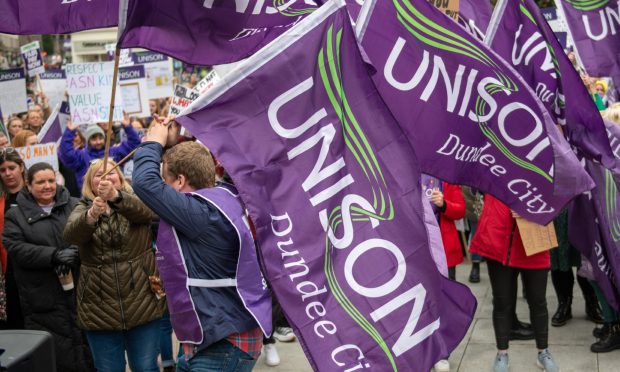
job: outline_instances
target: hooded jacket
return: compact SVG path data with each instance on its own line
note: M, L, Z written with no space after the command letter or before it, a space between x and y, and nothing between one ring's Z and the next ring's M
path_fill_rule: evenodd
M71 130L67 127L62 136L59 151L59 157L62 163L67 167L75 171L79 189L81 190L83 182L83 178L92 160L99 159L104 157L104 149L97 150L88 145L88 138L86 141L87 143L84 149L74 149L73 142L78 129ZM140 137L134 128L131 125L123 126L128 140L123 141L119 145L111 146L109 150L109 155L114 161L118 162L126 156L140 144Z
M20 300L26 329L47 331L53 335L56 354L57 371L85 371L92 370L92 360L86 339L75 323L75 290L64 291L53 268L52 257L56 249L69 247L62 236L65 225L70 214L78 200L70 197L68 192L63 186L57 186L55 205L49 215L44 212L27 189L23 189L17 196L17 207L13 207L6 213L3 236L3 240L13 266L15 278L18 285ZM74 281L79 283L78 268L73 268Z

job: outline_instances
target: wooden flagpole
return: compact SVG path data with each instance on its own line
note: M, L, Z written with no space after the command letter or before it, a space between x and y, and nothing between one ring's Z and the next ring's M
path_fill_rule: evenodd
M124 164L127 160L128 160L137 152L138 148L136 148L133 150L126 156L121 160L113 167L103 173L101 177L105 179L106 176L117 168Z
M112 91L109 111L109 115L108 126L106 132L106 138L104 154L104 160L103 169L104 173L106 172L109 154L111 140L113 121L114 108L116 93L118 75L120 55L120 47L117 45L115 49L114 62L113 82L112 87Z

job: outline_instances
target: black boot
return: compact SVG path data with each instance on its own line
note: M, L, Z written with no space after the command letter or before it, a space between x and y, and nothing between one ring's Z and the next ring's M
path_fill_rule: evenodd
M469 282L474 283L479 283L480 281L480 263L478 262L473 262L469 277Z
M604 322L600 305L594 289L588 280L580 276L577 276L577 281L581 289L586 305L585 309L586 313L586 318L591 321L597 324L603 324Z
M562 326L566 324L568 320L572 319L572 312L571 308L572 304L572 296L568 296L559 300L558 307L556 311L551 320L551 325L557 327Z
M601 309L598 300L596 296L585 296L586 308L586 315L587 319L597 324L603 324L604 322Z
M615 322L610 326L610 330L606 337L591 345L591 351L595 353L603 353L611 351L616 349L620 349L620 322Z
M509 336L509 340L532 340L535 338L535 334L532 328L531 324L520 322L515 314L514 316L512 326Z
M594 328L592 333L594 337L598 339L602 339L607 337L607 333L608 334L613 323L604 323L602 327L598 328L599 327Z

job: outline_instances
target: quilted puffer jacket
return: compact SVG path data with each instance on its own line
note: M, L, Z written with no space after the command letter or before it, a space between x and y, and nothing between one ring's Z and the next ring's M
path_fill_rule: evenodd
M162 317L165 310L165 299L158 300L150 288L148 276L156 274L155 257L152 248L150 225L153 214L135 195L121 191L123 199L117 203L110 203L112 210L111 215L102 215L94 226L87 223L86 215L92 204L92 200L82 199L70 216L64 232L65 240L79 246L81 265L80 271L82 279L77 287L78 313L78 324L81 328L89 331L108 330L126 330Z

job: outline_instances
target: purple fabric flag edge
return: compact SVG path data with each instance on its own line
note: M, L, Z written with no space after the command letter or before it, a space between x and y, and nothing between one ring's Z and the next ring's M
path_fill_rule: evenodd
M40 0L3 0L0 4L0 15L2 15L2 22L0 22L0 32L5 33L19 35L52 34L66 34L84 30L111 27L118 25L118 0L68 2Z
M563 160L563 165L570 166L572 170L568 171L555 166L555 174L553 195L558 196L573 196L590 189L594 188L594 183L590 177L579 167L577 170L576 159L569 146L559 132L555 130L547 130L547 135L556 150L554 153L554 163L557 165L558 160ZM376 0L366 0L358 18L356 25L356 35L359 42L361 44L368 26L369 20L374 8L379 2ZM535 93L513 67L507 63L492 50L488 48L487 52L503 63L504 67L512 73L536 101L546 124L552 122L551 117L548 112L537 98ZM558 208L553 217L547 217L543 218L525 213L521 213L524 217L541 224L547 224L560 212L561 208ZM434 174L448 182L456 184L468 184L449 176ZM432 6L432 11L439 13L443 17L450 18ZM471 186L479 189L488 192L485 188L475 184L469 184ZM567 156L574 159L575 161L563 159ZM497 197L511 207L511 203L507 203L499 196ZM431 170L421 169L427 173L432 174ZM369 54L363 50L362 53ZM565 205L570 200L566 200Z
M496 48L503 48L507 40L496 40L508 7L515 7L509 11L518 12L519 6L527 10L537 25L529 24L518 32L522 33L527 27L536 28L542 40L546 40L551 51L550 55L555 56L558 64L559 76L552 78L537 70L536 63L529 65L526 61L525 66L511 66L517 69L526 69L527 73L521 75L532 88L544 81L546 87L550 90L557 89L555 102L563 96L565 107L556 112L553 108L558 106L557 101L553 107L547 103L548 112L559 121L564 129L568 142L580 149L582 154L593 160L598 161L614 173L620 175L620 160L615 157L609 145L605 125L596 106L571 63L568 59L554 33L535 3L531 0L523 0L515 4L516 0L499 0L494 11L484 43L490 46L494 44ZM537 81L527 81L528 76ZM526 49L526 44L521 47Z
M191 104L177 119L183 125L191 125L192 120L188 117L198 111L203 107L211 103L224 93L231 87L238 83L243 77L249 74L254 70L257 69L256 64L262 63L262 60L254 59L259 55L255 55L239 66L238 65L237 74L233 77L229 75L225 77L221 83L217 85L214 89ZM466 289L463 285L446 280L446 287L456 287ZM303 342L302 345L306 354L310 355L305 344ZM286 34L280 37L284 39L290 36ZM316 369L316 364L311 360L314 368ZM247 197L247 195L244 195L243 190L240 189L241 194ZM278 45L279 50L284 48L280 45ZM263 54L269 50L263 50ZM270 51L273 53L278 51ZM262 54L260 57L264 57ZM318 12L316 12L318 17Z

